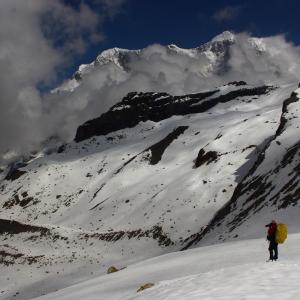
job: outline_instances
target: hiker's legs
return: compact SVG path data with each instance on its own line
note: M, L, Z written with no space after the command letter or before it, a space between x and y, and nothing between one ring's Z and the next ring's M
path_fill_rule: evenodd
M278 258L278 245L279 244L275 243L273 248L274 250L274 255L273 257L276 261Z
M268 248L270 255L270 260L277 260L278 258L278 245L275 241L271 241L269 245L269 248Z
M268 249L270 254L270 258L268 259L273 260L274 258L273 253L273 249L272 244L270 241L269 248Z

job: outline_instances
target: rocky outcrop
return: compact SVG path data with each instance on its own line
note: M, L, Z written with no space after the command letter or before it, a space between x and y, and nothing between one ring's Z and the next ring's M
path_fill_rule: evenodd
M118 269L114 266L110 266L107 271L107 275L108 274L114 273L119 271L119 269Z
M137 290L137 292L141 292L145 290L146 289L148 289L154 286L154 283L147 283L143 285Z
M25 171L21 169L26 166L26 163L20 162L11 165L9 170L5 178L7 180L12 181L16 180L22 176L28 172Z
M11 234L9 235L24 233L24 232L29 233L27 232L34 233L39 233L42 235L49 235L50 233L50 229L44 227L31 225L22 223L14 220L10 220L0 219L0 235L3 234Z
M119 103L114 106L107 112L103 114L98 118L88 121L79 127L76 134L75 141L79 142L94 136L105 135L112 132L126 128L130 128L136 126L139 122L152 121L157 122L171 117L177 115L184 115L196 113L203 113L220 103L226 103L239 97L260 95L268 93L272 88L268 86L262 86L254 88L243 88L236 90L214 97L218 90L207 92L181 96L172 96L166 93L130 93Z
M145 150L145 152L146 152L150 151L151 153L148 158L150 164L153 165L158 164L161 159L163 154L169 145L181 135L189 127L187 126L180 126L177 128L162 140Z
M107 233L85 233L80 235L80 238L83 239L88 240L92 238L97 239L104 241L111 242L115 242L122 239L140 239L144 237L149 238L151 238L157 241L160 247L161 246L167 247L173 245L174 245L174 243L163 230L161 226L157 225L156 225L152 227L152 228L144 230L140 229L128 231L115 231Z
M209 165L211 162L216 161L218 157L218 153L215 151L211 151L205 152L204 148L200 149L200 150L196 159L194 162L194 168L197 168L204 164L205 164Z

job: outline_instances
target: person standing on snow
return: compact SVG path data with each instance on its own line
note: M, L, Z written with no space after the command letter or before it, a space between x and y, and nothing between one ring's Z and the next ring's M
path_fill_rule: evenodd
M272 222L264 226L267 227L268 227L267 238L267 239L269 242L269 246L268 251L269 249L270 256L269 260L271 261L275 260L275 262L278 258L278 244L276 241L276 236L277 224L275 220L272 220Z

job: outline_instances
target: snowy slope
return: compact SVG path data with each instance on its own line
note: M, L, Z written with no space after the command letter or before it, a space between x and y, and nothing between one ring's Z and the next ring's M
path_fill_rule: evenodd
M0 188L0 243L1 265L5 270L0 276L2 299L29 299L105 273L110 264L120 268L159 255L181 249L194 241L205 228L210 228L216 214L230 202L235 191L249 173L276 133L282 121L282 110L285 101L296 88L295 84L278 87L267 86L255 87L239 82L222 86L210 92L181 96L174 96L158 93L131 93L106 113L95 120L91 120L79 127L75 141L49 154L41 153L25 163L15 165L3 172ZM262 236L261 230L256 226L254 232L249 224L239 233L238 238ZM265 221L267 215L257 215L257 225ZM208 242L214 242L216 236L211 228L212 236ZM291 135L297 135L297 131L291 128ZM285 210L281 210L281 216L286 217ZM225 238L236 238L229 233Z
M125 300L146 300L151 299L162 300L171 299L175 300L196 299L208 300L213 299L249 299L298 299L300 292L299 284L300 274L299 267L300 261L299 257L300 237L298 233L289 236L287 242L279 248L280 260L275 262L266 263L267 251L267 240L261 239L233 242L203 247L185 251L172 253L150 259L130 266L119 272L99 277L37 299L42 300L88 299ZM138 288L145 283L155 283L152 288L137 293ZM262 233L265 228L261 228Z
M242 180L237 186L230 201L216 214L207 227L199 233L192 244L194 245L201 241L209 244L215 241L241 236L244 238L250 238L255 237L258 229L263 223L265 218L281 220L288 224L291 232L297 232L300 224L298 203L300 195L299 179L299 158L300 144L298 135L300 123L299 94L299 88L284 101L279 126L272 136L268 140L253 166Z

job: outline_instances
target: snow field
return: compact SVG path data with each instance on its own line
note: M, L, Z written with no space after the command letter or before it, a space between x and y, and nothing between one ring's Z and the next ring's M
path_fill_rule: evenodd
M279 246L279 261L266 263L268 256L268 242L264 239L256 239L225 243L202 247L180 252L171 253L153 258L130 266L119 272L102 276L36 299L43 300L64 300L68 299L77 300L81 299L94 300L98 299L113 300L194 300L199 299L203 300L220 299L230 300L253 299L296 299L300 294L299 282L300 278L300 234L290 234L285 244ZM136 294L138 287L149 282L155 283L154 287Z

